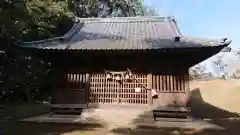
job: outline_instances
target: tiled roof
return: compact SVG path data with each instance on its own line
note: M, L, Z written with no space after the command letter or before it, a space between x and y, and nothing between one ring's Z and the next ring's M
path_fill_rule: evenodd
M72 30L62 37L32 42L26 42L22 46L29 47L39 48L46 49L67 49L90 50L122 50L151 49L174 48L204 47L211 46L218 46L222 45L227 46L231 42L226 42L222 40L212 40L196 38L188 37L181 34L176 23L175 19L171 17L119 17L117 18L85 18L79 19L80 22L73 27Z

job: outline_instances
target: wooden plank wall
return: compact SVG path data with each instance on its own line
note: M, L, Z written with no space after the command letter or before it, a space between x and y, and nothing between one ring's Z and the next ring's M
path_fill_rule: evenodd
M63 74L62 78L58 78L62 80L61 81L59 85L59 87L60 85L59 90L76 90L83 89L87 86L86 85L88 79L88 75L85 73L70 73L66 74Z
M152 88L156 90L158 95L158 97L157 99L153 99L153 106L163 106L161 107L170 106L174 107L178 106L185 107L187 106L189 89L189 77L188 73L176 74L163 74L157 73L159 74L153 74L152 77Z
M53 98L52 103L55 104L85 104L87 101L87 94L88 82L89 77L88 74L84 73L66 73L59 76L58 81L57 89L55 90L53 94Z

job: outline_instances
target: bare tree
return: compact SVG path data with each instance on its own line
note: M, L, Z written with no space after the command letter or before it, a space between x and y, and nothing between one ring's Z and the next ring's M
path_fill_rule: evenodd
M223 55L219 56L211 63L215 64L216 68L213 69L218 72L222 78L226 78L228 75L228 71L229 65L223 61Z
M234 54L236 55L234 56L237 56L240 60L240 48L236 50Z
M198 64L196 65L191 68L190 67L189 73L191 81L192 80L199 80L205 78L202 76L204 76L206 69L206 65L200 64Z

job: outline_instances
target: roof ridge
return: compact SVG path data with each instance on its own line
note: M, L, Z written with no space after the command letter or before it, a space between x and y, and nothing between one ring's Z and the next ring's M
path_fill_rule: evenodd
M149 21L153 22L160 21L175 21L175 18L171 16L162 17L160 16L138 16L134 17L116 17L100 18L78 18L77 16L76 21L91 22L98 22L98 23L102 22L106 23L107 22L127 22L131 21L138 22L144 22Z

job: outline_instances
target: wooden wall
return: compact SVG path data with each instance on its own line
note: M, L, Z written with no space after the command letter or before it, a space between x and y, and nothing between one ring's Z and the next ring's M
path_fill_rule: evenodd
M174 106L186 106L187 104L189 88L189 82L188 71L174 74L166 73L160 73L146 74L136 73L135 75L139 82L145 86L157 90L158 98L153 99L152 96L151 91L148 91L145 89L134 80L130 81L125 80L120 84L115 81L107 81L104 73L85 73L75 72L63 73L57 78L58 84L56 89L53 94L52 104L86 104L90 103L99 104L114 104L118 103L123 104L146 104L153 105L153 107L157 107ZM138 93L135 93L135 88L139 88L142 90Z
M77 60L73 62L69 62L73 65L69 65L69 63L62 64L59 60L56 64L56 67L62 67L62 73L57 82L61 82L56 89L52 103L59 104L86 104L90 103L103 104L114 104L118 103L123 104L146 104L158 106L158 105L165 106L175 105L176 106L185 106L187 102L187 95L189 87L188 84L188 70L185 64L182 64L181 67L174 65L175 61L170 61L170 56L168 63L165 57L159 57L161 62L154 61L153 57L146 55L146 58L142 57L145 55L139 55L133 56L129 54L127 55L129 59L125 60L121 57L125 56L119 57L121 58L106 56L108 61L104 63L104 59L97 55L91 59L87 59L82 63ZM112 81L106 81L105 77L104 69L116 71L117 70L122 71L127 69L125 68L135 69L134 71L137 79L144 85L157 90L158 92L158 99L152 99L151 91L146 90L145 88L141 88L140 94L135 92L135 88L142 87L135 81L129 82L125 81L120 84L116 82ZM97 61L98 59L98 63L93 61Z
M184 91L188 90L188 74L176 74L178 75L167 74L155 73L157 74L152 74L152 88L157 90L159 92L175 92L173 93L182 92L186 92Z
M176 106L187 107L189 88L189 76L188 71L186 71L181 73L175 74L166 74L156 73L152 74L152 88L156 90L158 98L153 99L152 103L154 107L161 107Z
M56 78L57 80L57 85L54 91L53 90L53 95L52 104L86 104L87 102L88 93L85 91L88 89L89 85L89 75L85 73L76 72L72 73L71 72L69 73L63 73Z

